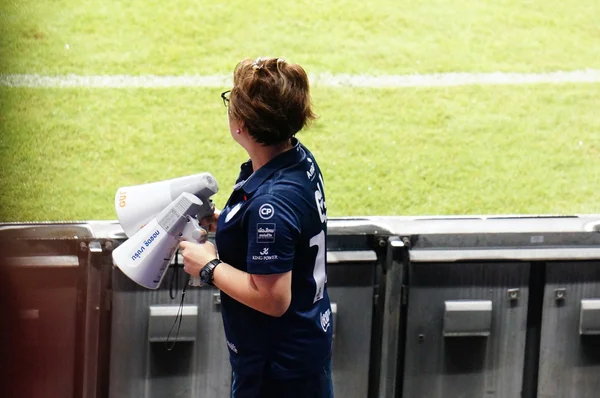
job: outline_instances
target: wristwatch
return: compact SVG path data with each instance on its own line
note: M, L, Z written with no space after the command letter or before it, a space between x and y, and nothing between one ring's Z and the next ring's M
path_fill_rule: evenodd
M218 259L215 258L207 263L201 270L200 273L200 278L201 282L202 282L209 285L213 285L214 271L214 270L222 261Z

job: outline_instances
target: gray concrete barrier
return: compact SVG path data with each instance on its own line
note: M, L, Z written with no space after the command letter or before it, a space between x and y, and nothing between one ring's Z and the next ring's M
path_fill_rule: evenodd
M336 396L349 398L382 397L547 397L562 396L595 397L600 383L600 215L564 217L393 217L337 218L329 220L328 279L335 326L333 373ZM126 239L117 222L93 221L77 223L20 223L0 225L4 259L21 290L19 331L44 365L28 389L41 397L224 397L229 395L231 379L216 289L188 289L179 341L170 352L166 347L166 330L178 309L180 296L169 291L171 281L183 284L182 272L172 265L160 289L151 292L132 283L112 264L111 251Z

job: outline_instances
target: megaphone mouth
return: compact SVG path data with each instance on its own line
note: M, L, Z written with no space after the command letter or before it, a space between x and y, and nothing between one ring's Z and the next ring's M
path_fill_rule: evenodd
M168 205L175 200L183 193L189 193L199 198L202 202L206 203L207 209L212 209L210 197L218 192L218 186L216 181L210 173L201 173L168 180L134 186L127 186L119 188L115 195L115 207L118 219L126 235L131 237Z

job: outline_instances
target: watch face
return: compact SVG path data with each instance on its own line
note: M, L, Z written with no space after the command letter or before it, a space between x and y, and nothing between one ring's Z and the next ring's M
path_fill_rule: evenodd
M203 282L207 283L211 281L209 281L210 275L207 269L205 268L203 268L200 273L200 278Z

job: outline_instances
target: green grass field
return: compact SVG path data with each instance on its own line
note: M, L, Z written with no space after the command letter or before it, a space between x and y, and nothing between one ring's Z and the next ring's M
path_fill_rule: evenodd
M220 3L215 1L58 1L28 2L7 1L0 5L0 74L14 73L105 75L129 74L184 75L230 73L239 59L261 55L281 56L303 65L309 73L394 74L447 72L540 71L600 69L600 2L595 0L467 1L375 1L359 3L348 1L233 1ZM320 118L298 137L315 152L324 174L330 216L371 215L545 214L600 213L600 204L596 194L600 179L600 84L538 85L381 89L313 87L313 101ZM219 93L227 88L109 89L93 88L0 88L0 94L0 221L114 219L113 198L117 187L209 171L219 180L221 191L214 200L219 207L224 205L245 153L230 138Z
M5 0L0 21L0 50L8 56L2 58L2 72L58 74L206 74L230 72L239 59L260 55L283 56L301 64L312 72L381 73L423 73L469 71L535 71L600 67L600 3L596 0L423 0L374 0L362 2L347 0L305 0L295 1L273 0L174 0L170 1L144 0L119 1L115 0Z

